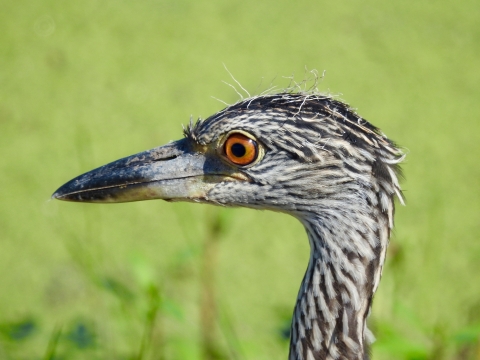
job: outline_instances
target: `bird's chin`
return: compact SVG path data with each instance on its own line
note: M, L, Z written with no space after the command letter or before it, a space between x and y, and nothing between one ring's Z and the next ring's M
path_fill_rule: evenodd
M114 185L97 188L85 189L64 192L61 188L51 196L59 200L75 202L98 203L118 203L160 199L168 201L181 201L204 202L208 197L208 192L220 183L227 182L232 182L245 181L246 179L237 176L223 175L204 175L173 179Z

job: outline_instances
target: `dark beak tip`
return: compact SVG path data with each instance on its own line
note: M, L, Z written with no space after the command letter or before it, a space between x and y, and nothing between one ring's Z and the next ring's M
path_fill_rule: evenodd
M58 190L54 192L51 196L52 199L56 199L61 200L63 195L64 194L60 193Z
M51 195L51 199L62 200L67 200L66 196L67 195L59 190L61 189L59 189Z
M51 196L52 199L60 200L65 201L70 201L72 200L70 195L72 195L72 187L71 185L72 181L69 181L58 188Z

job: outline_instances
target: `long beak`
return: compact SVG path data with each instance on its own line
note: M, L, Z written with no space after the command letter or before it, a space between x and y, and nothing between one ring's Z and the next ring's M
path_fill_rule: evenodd
M113 162L76 177L59 188L51 197L61 200L83 202L106 203L126 202L153 199L196 201L208 200L208 192L221 181L244 181L249 180L234 171L235 170L222 161L214 154L209 155L200 151L194 151L190 145L188 139L183 139L167 145L133 155Z

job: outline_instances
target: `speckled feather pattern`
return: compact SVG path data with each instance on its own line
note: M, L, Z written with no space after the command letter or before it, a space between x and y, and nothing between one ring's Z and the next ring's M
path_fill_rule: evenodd
M252 134L265 149L264 158L253 166L240 170L249 177L250 182L223 182L209 192L206 201L227 206L241 206L285 212L299 219L305 227L311 247L310 260L297 299L292 322L289 360L349 359L368 359L368 343L373 337L366 327L366 322L381 275L393 222L395 196L403 203L398 177L400 170L398 165L404 158L402 151L381 132L343 103L331 97L315 93L281 93L250 98L228 107L205 120L190 125L185 131L186 136L199 144L209 144L230 131L239 130Z

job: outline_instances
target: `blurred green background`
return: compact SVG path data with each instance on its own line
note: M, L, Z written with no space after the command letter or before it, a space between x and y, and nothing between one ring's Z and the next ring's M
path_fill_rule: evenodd
M70 178L110 161L181 138L181 124L199 116L204 118L225 106L211 96L233 104L239 96L221 81L233 82L223 65L253 94L271 85L286 86L288 75L302 81L305 67L327 72L318 89L339 95L409 152L404 166L407 207L397 207L396 229L369 323L377 338L372 350L374 359L480 359L480 109L480 4L478 0L425 2L412 0L391 2L377 0L329 1L189 1L185 0L103 1L14 1L0 0L0 328L0 359L287 359L288 327L298 288L308 261L308 241L300 224L285 215L242 209L222 209L204 205L170 204L159 201L101 206L64 203L49 200L52 192Z

